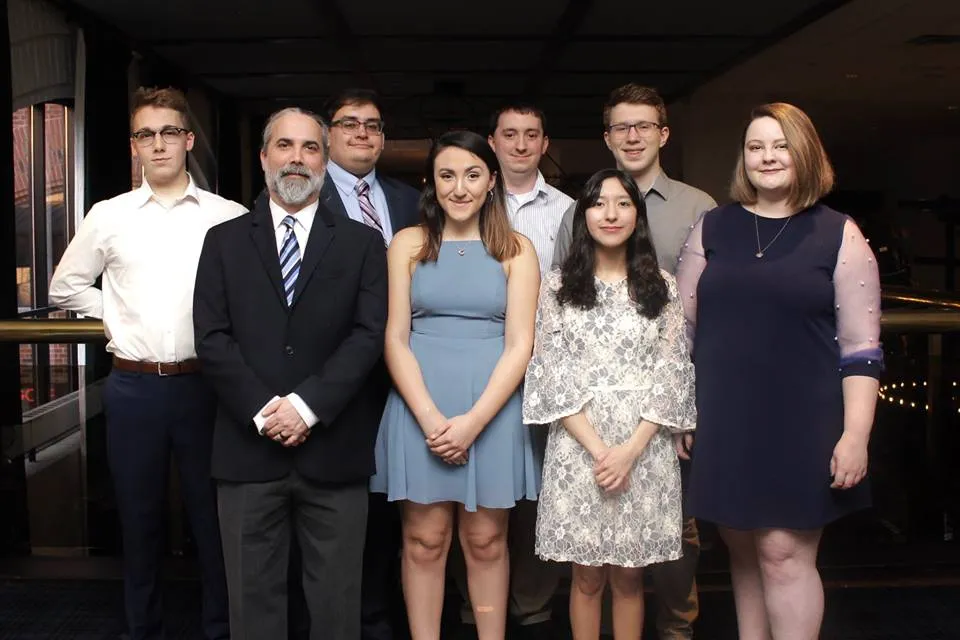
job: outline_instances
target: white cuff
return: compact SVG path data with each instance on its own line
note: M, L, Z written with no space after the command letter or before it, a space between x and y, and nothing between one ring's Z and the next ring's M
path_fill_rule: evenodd
M316 415L297 393L290 393L286 398L290 401L308 428L311 428L319 422L319 418Z
M279 396L275 396L265 404L257 413L253 418L256 427L259 433L262 435L265 424L267 418L262 415L264 410L272 403L279 399Z

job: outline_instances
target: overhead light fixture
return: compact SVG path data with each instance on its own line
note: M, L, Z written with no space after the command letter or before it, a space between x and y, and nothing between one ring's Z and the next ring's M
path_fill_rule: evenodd
M856 73L846 73L845 76L848 79L856 79L860 76Z

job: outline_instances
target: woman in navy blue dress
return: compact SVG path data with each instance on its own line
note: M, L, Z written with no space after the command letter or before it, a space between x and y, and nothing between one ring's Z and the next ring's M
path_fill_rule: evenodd
M823 610L823 591L815 560L823 525L868 505L867 446L874 416L882 358L879 342L880 295L878 269L870 247L853 220L818 202L833 186L834 174L812 122L799 108L778 102L755 108L746 127L731 189L733 203L708 212L694 228L683 251L677 277L693 339L697 384L698 430L689 488L691 514L716 524L729 550L740 640L811 640L818 639Z

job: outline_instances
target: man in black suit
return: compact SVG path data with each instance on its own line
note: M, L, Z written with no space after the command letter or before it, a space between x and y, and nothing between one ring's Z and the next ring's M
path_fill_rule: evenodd
M332 98L326 105L324 116L330 127L330 159L327 166L327 177L321 190L321 202L331 211L377 228L383 236L386 246L395 232L419 222L419 193L407 184L383 175L375 168L384 147L384 123L377 95L372 91L361 89L348 89ZM387 502L385 494L369 494L368 535L364 552L362 598L362 640L392 640L392 604L399 581L396 565L401 542L399 516L396 505ZM380 390L376 398L376 407L382 411L390 384L389 374L381 363L373 377Z
M311 619L311 640L355 640L360 634L360 576L367 509L367 482L374 469L373 447L381 414L378 385L371 383L371 373L382 358L387 299L386 264L382 236L374 229L332 213L318 201L326 164L327 130L319 116L290 107L273 115L265 125L261 158L269 193L249 214L213 228L206 236L198 268L194 302L194 319L197 349L204 373L219 397L211 471L218 482L218 505L229 596L231 633L233 640L273 640L287 636L286 582L291 533L296 536L302 555L302 580Z

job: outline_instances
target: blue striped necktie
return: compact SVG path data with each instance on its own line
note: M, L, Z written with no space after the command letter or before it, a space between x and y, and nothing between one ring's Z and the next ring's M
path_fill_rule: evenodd
M300 248L294 230L296 219L288 214L281 222L286 228L285 234L280 252L281 271L284 291L288 307L292 305L295 288L300 269L301 261Z

